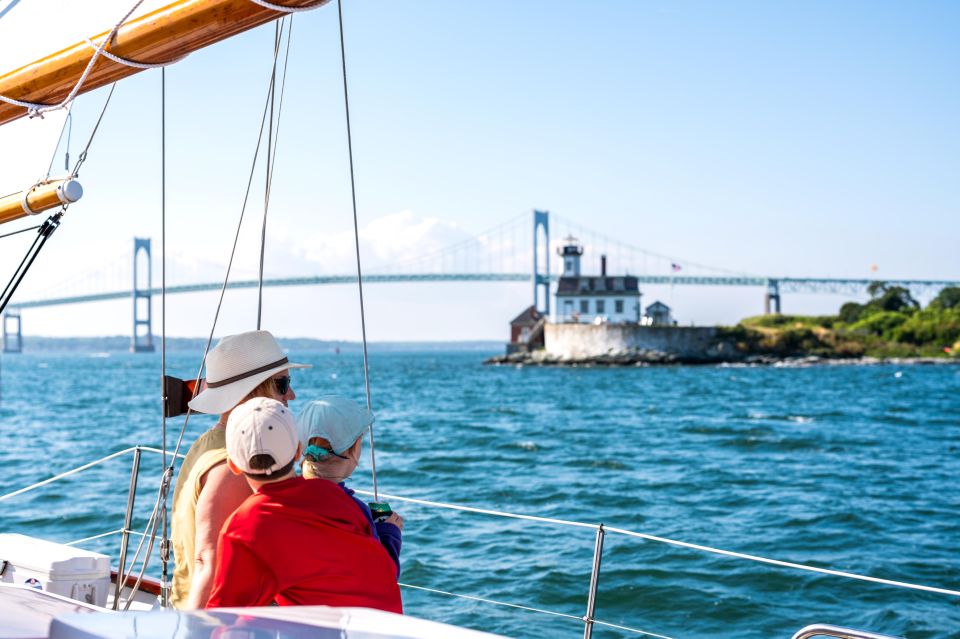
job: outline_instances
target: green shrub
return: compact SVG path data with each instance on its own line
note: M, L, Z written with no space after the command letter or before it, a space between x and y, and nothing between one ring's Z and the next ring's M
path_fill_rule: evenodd
M954 343L960 336L960 307L945 308L935 307L931 304L928 308L910 317L899 327L893 333L893 338L899 342L905 342L920 345L928 344L941 349Z
M881 336L887 339L893 339L892 332L909 318L906 315L895 311L886 311L880 310L869 314L849 327L854 333L861 332L874 335Z
M960 308L960 287L946 287L940 291L938 295L932 300L928 308L934 308L949 309Z
M842 322L849 324L852 324L856 322L860 319L864 309L863 305L853 302L847 302L841 306L838 315L838 319Z

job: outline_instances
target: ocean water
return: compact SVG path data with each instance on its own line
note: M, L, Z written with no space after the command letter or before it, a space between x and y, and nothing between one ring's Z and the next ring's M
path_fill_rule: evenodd
M393 495L616 527L695 544L888 579L960 590L960 366L768 368L684 367L614 369L482 367L483 352L373 352L370 357L380 491ZM611 533L605 535L596 619L679 639L788 637L809 623L835 623L908 638L960 637L960 598L778 567ZM160 446L159 355L5 354L0 375L0 495L133 445ZM405 517L402 583L417 587L472 596L578 617L585 614L595 540L595 530L392 502ZM0 532L19 532L67 542L121 528L133 456L125 455L62 481L0 502ZM408 614L524 638L583 636L583 621L405 587L402 592ZM363 399L362 363L358 354L290 353L292 359L314 363L314 369L292 373L298 404L325 393ZM152 505L160 473L159 456L144 453L134 524L143 528ZM176 353L168 355L168 372L185 378L195 374L199 357ZM214 422L210 416L193 416L186 427L186 445ZM117 535L81 543L81 547L117 554ZM350 482L355 488L370 489L369 458ZM639 636L624 630L596 625L595 638ZM167 420L168 444L172 449L183 420ZM147 573L160 574L155 555Z

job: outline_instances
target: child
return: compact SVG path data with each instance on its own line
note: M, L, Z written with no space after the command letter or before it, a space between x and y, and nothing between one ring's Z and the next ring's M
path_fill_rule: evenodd
M298 418L301 441L305 445L302 467L303 477L307 479L325 479L338 484L343 491L352 498L371 525L374 535L381 543L395 563L398 579L400 572L399 558L402 541L403 518L395 512L386 517L378 517L375 521L368 505L354 495L354 491L346 487L345 482L357 467L362 449L362 436L374 421L374 416L370 411L347 399L330 396L308 403Z
M294 474L302 448L297 424L289 409L276 399L259 397L241 404L230 413L225 432L228 470L244 478L253 492L227 519L219 538L212 592L206 603L207 608L277 605L323 605L339 607L368 607L402 614L402 604L394 561L374 536L373 526L354 506L351 498L331 482L307 480Z

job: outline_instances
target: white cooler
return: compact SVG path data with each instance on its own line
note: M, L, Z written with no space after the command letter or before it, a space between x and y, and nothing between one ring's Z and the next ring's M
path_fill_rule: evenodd
M104 607L106 603L111 573L109 556L18 534L0 534L0 582L22 584L94 605Z

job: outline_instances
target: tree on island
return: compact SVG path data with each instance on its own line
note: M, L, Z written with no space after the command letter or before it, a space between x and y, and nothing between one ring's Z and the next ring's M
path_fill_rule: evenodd
M892 286L883 281L873 281L867 287L867 293L872 299L865 304L859 304L855 302L849 302L842 305L838 314L839 319L845 323L852 324L877 312L885 311L910 313L921 308L907 288L899 286Z
M960 308L960 287L944 287L939 293L931 302L929 306L937 308L946 309Z

